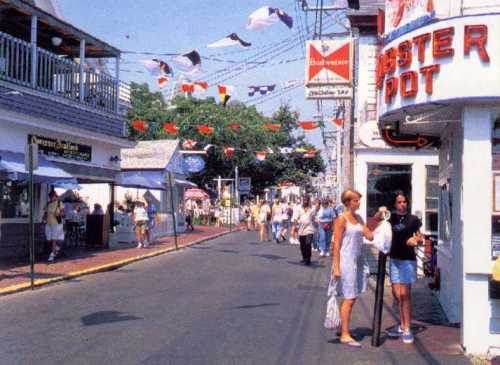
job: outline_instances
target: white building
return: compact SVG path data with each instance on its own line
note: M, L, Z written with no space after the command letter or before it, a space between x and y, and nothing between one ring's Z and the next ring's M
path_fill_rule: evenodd
M500 284L491 281L492 260L498 253L498 236L500 232L497 218L500 213L500 156L498 150L500 118L500 0L468 0L460 1L434 1L435 13L430 13L417 5L410 8L392 34L388 34L381 53L380 63L385 65L380 71L379 122L386 138L398 129L407 136L429 135L440 139L438 183L439 187L439 240L437 262L440 273L439 299L450 321L461 323L461 343L468 353L487 353L491 348L500 345L500 298L491 290ZM390 18L388 23L393 24L394 18Z

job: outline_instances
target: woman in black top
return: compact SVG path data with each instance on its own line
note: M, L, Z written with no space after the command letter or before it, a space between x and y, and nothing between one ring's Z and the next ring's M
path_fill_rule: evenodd
M393 294L397 301L400 314L400 320L401 324L393 330L387 332L390 337L402 337L404 343L412 344L414 339L411 330L411 286L416 280L416 256L414 247L423 240L420 231L422 224L419 218L408 211L408 200L404 192L398 190L395 195L395 211L391 215L390 221L392 228L392 241L391 250L389 254L390 260L390 276Z

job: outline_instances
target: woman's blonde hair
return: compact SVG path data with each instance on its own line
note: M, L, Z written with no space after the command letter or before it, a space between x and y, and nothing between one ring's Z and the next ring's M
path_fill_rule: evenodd
M356 198L360 199L362 196L362 194L356 190L352 189L353 188L349 188L343 192L341 196L341 200L345 207L346 206L347 207L349 203L352 199Z

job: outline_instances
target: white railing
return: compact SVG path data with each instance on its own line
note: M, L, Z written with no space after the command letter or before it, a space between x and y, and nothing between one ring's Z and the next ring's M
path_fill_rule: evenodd
M83 96L80 98L80 65L69 59L59 56L41 48L37 48L36 73L36 83L31 83L32 55L31 44L4 33L0 32L0 79L27 87L33 87L37 90L60 97L80 102L93 108L112 113L117 113L116 104L117 100L118 88L116 80L111 76L97 72L90 67L85 66L83 77Z

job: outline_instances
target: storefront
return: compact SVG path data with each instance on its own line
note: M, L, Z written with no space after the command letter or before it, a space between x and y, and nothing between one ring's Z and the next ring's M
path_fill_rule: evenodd
M489 293L493 259L498 253L498 231L497 217L500 211L500 181L498 177L500 156L498 147L500 122L500 12L500 3L493 1L488 6L488 14L481 14L487 9L473 4L449 7L447 16L429 23L406 29L389 38L380 53L378 73L379 99L379 123L382 135L386 141L397 140L413 141L415 147L431 144L439 147L439 167L438 176L439 208L437 262L440 274L439 299L450 321L461 323L461 343L468 353L485 353L500 343L500 301Z
M0 119L0 134L3 138L0 142L0 182L1 190L0 203L1 207L0 224L2 235L0 239L0 257L27 257L28 226L27 174L25 168L25 149L29 141L38 145L39 155L39 168L34 171L35 193L35 211L36 243L37 252L41 253L44 248L43 226L41 221L48 194L54 187L75 184L79 182L106 182L106 189L110 195L110 187L120 166L114 156L119 156L121 147L130 147L132 143L123 139L68 127L35 117L16 115L3 110Z

